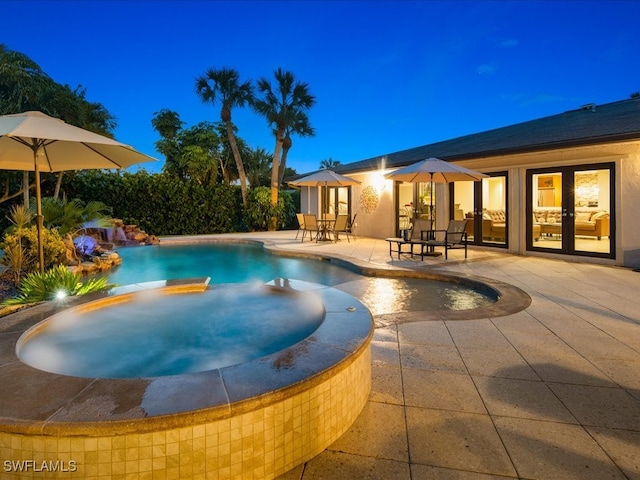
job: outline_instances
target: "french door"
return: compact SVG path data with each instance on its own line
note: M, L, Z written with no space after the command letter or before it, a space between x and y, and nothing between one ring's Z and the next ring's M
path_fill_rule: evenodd
M327 215L332 218L335 218L338 214L342 215L343 214L350 215L350 210L351 200L350 202L351 191L350 187L323 187L322 208L323 215Z
M528 170L526 175L527 207L527 249L537 251L547 251L565 254L613 258L615 254L614 201L615 167L613 163L597 164Z
M470 181L456 182L450 185L451 201L450 208L452 220L467 220L467 231L469 243L504 247L508 246L508 214L507 195L508 185L506 172L489 173L489 177L476 182Z

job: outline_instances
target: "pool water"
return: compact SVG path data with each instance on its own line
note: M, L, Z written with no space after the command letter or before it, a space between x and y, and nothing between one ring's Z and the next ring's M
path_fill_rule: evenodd
M366 277L327 261L298 257L294 258L271 254L260 245L239 243L198 243L122 248L118 250L122 258L122 265L106 273L110 282L120 285L158 280L188 278L211 277L211 284L222 283L268 282L275 278L290 278L335 287L360 299L374 315L413 311L452 310L464 310L482 307L495 303L497 297L484 291L480 291L452 282L411 278Z
M317 261L309 259L289 258L270 254L261 245L237 243L201 243L186 245L169 245L119 248L118 252L122 259L122 265L107 273L110 282L120 285L159 280L205 277L210 277L213 284L226 283L267 282L275 278L291 278L331 286L358 278L358 274L325 261Z

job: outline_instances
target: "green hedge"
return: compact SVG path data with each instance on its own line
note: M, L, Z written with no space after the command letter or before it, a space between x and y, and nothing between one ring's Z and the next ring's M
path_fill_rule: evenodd
M264 206L258 199L262 197L259 191L250 196L251 201L247 215L243 211L240 187L220 184L205 187L194 181L186 182L165 173L151 174L143 170L134 173L93 170L87 170L65 177L64 191L68 198L78 198L85 201L100 201L111 207L113 218L120 218L127 224L134 224L149 234L158 235L184 235L246 231L250 228L256 230L262 229L260 218ZM294 222L296 208L289 192L281 191L278 228L290 228Z

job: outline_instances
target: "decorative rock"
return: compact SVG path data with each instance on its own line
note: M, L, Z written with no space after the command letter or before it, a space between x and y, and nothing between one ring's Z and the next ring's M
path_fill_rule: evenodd
M66 247L65 257L63 263L70 265L77 265L81 264L76 251L76 247L70 234L68 233L64 236L63 241Z
M94 262L90 262L86 261L88 262L82 262L81 265L81 269L82 267L81 273L86 274L91 274L96 273L99 271L99 267Z
M125 225L121 219L112 219L113 228L97 228L87 229L87 234L73 239L69 233L63 238L66 248L63 261L69 270L79 274L87 275L107 270L122 264L122 259L118 253L113 250L114 245L136 246L141 245L156 245L160 243L158 238L141 230L135 225Z
M112 219L113 229L109 232L108 239L117 245L156 245L160 243L157 237L150 235L138 228L137 225L124 225L123 221L119 219Z

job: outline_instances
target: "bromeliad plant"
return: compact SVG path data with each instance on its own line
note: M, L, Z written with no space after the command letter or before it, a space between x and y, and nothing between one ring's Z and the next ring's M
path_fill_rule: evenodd
M81 280L81 275L70 272L64 265L58 265L43 273L37 272L31 273L25 276L20 283L18 296L4 301L2 305L17 305L47 301L66 296L70 296L81 295L93 292L104 290L111 287L104 277L91 279L84 283Z

